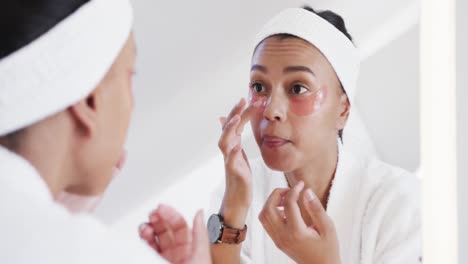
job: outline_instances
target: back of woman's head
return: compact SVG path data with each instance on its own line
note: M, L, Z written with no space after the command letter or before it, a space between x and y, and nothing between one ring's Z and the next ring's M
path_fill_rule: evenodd
M328 10L322 11L316 11L312 8L308 6L304 6L303 9L307 10L316 14L322 18L327 21L340 31L351 41L353 41L353 40L347 29L343 18L339 15L333 12Z
M0 46L0 60L27 45L45 33L69 15L73 13L89 0L5 0L1 2L0 13L0 33L1 37Z

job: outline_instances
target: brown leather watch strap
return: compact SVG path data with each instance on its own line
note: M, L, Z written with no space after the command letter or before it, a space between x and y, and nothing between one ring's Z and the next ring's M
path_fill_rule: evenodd
M245 225L243 229L237 229L229 227L224 225L223 228L220 241L221 243L232 244L239 244L243 242L245 240L247 231L247 225Z

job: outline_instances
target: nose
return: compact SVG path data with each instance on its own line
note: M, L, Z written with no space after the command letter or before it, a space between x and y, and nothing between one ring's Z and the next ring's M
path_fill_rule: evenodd
M281 97L281 95L275 94L271 94L267 101L265 103L265 109L263 115L266 120L271 121L283 122L286 120L287 112L287 108L288 100L284 98Z

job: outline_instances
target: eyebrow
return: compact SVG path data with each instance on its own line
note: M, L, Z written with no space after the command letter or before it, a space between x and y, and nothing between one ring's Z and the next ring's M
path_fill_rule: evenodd
M254 64L251 68L251 71L259 71L266 74L268 71L266 67L258 64Z
M290 67L286 67L283 72L285 73L302 72L306 72L312 74L314 76L316 76L314 72L309 68L305 66L288 66Z
M311 74L314 76L316 76L314 72L308 67L304 66L289 66L285 68L283 72L285 73L302 72L306 72ZM258 64L254 64L251 68L251 71L259 71L266 74L267 72L268 74L268 69L264 66Z

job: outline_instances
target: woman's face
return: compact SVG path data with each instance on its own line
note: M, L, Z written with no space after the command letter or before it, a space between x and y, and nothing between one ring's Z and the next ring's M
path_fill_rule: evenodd
M251 120L253 132L265 163L271 168L279 171L288 172L301 168L311 161L315 160L335 146L338 131L344 127L349 111L349 104L346 96L342 90L338 79L332 67L319 50L309 43L301 39L292 37L282 39L276 35L263 41L257 48L253 56L250 80L249 95L249 104L262 100L262 105Z
M136 55L133 35L131 35L108 72L96 89L93 97L95 101L96 115L96 126L92 136L81 155L81 168L85 168L85 172L80 175L84 183L87 195L96 195L102 193L106 188L110 182L116 168L123 157L124 153L123 147L125 142L134 105L132 90L132 78ZM83 193L82 191L70 189L71 192Z

